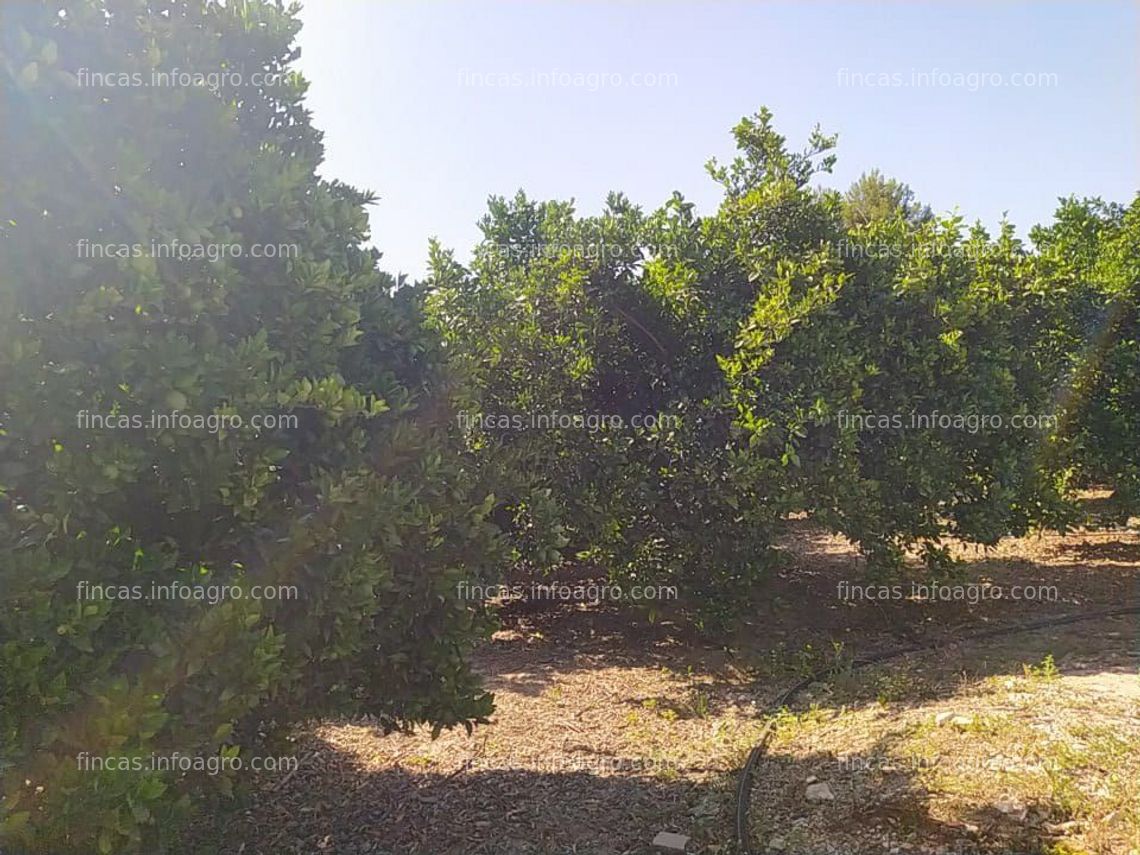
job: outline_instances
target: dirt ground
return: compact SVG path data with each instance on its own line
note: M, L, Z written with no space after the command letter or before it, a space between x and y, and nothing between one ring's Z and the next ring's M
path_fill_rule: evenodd
M801 676L820 666L922 640L958 640L980 630L1140 602L1140 536L1134 531L1081 531L1006 541L990 552L961 551L970 564L961 584L989 585L987 599L875 600L840 595L841 585L867 584L856 554L846 542L801 523L789 539L790 567L756 598L761 604L731 644L711 646L666 619L652 624L609 606L560 605L553 611L505 616L503 629L478 651L473 663L497 698L492 722L473 731L384 736L367 720L318 722L299 730L297 771L259 779L245 807L233 814L209 851L250 853L431 853L589 853L595 855L646 853L657 831L674 831L692 838L686 852L736 853L733 823L738 772L766 724L765 704ZM920 654L813 686L783 715L750 799L752 847L773 852L1139 854L1140 846L1140 625L1136 616L1078 624ZM826 784L833 799L808 799L811 784ZM1013 598L1014 586L1044 586L1030 597Z
M817 687L813 698L778 719L776 735L758 771L751 799L751 838L757 851L872 853L1016 853L1020 855L1075 855L1079 853L1131 853L1140 851L1140 681L1134 618L1115 618L1084 626L1075 626L959 646L844 675ZM833 798L812 800L809 787L820 781Z

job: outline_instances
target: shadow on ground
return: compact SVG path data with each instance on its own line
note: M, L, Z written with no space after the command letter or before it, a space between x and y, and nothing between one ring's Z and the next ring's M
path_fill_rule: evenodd
M694 804L728 804L728 790L711 786L634 776L601 776L592 772L470 769L454 777L397 770L365 770L345 758L323 757L318 775L303 789L304 798L267 804L271 794L259 794L257 811L241 817L207 843L213 852L274 855L327 852L339 855L522 855L570 852L597 855L651 851L647 843L658 830L692 831ZM705 822L725 825L728 816L705 816Z
M761 771L768 779L759 781L752 795L751 828L754 851L793 855L821 855L826 852L848 855L885 855L903 852L972 853L991 855L1052 855L1064 834L1049 829L1063 828L1069 816L1046 802L1018 802L1015 814L1003 802L980 803L953 821L936 816L929 791L905 770L884 768L880 751L874 751L844 756L842 760L831 754L818 754L792 761L785 757L769 759ZM812 803L806 797L808 784L826 769L832 770L827 783L841 801ZM782 815L777 821L762 809L775 803L796 805L794 816ZM834 771L842 764L843 772Z
M298 733L299 768L294 773L254 781L243 808L197 829L184 851L228 853L335 853L339 855L555 855L641 855L659 830L692 836L689 853L733 854L736 775L763 728L766 705L785 687L819 666L935 638L949 646L813 685L795 701L798 709L857 715L888 725L928 705L969 706L971 687L989 678L1019 680L1049 660L1081 696L1091 718L1104 699L1132 704L1140 722L1140 619L1135 616L1048 629L975 643L966 640L971 633L1140 600L1140 539L1134 533L1090 532L1023 540L986 553L968 553L961 582L1057 586L1057 598L1047 602L848 603L836 598L840 580L861 581L862 564L848 544L803 524L793 535L800 548L795 565L759 591L752 616L734 638L712 644L668 617L655 623L612 604L507 610L501 631L472 660L498 702L491 724L432 740L424 734L386 736L367 721L315 723ZM1077 821L1059 800L1022 794L1015 803L977 793L950 817L920 768L884 765L885 742L840 752L818 744L810 733L797 736L796 753L778 752L767 760L751 800L754 844L778 843L785 855L946 854L1052 855ZM811 802L805 794L810 779L833 784L835 801ZM796 848L814 841L830 841L821 848Z

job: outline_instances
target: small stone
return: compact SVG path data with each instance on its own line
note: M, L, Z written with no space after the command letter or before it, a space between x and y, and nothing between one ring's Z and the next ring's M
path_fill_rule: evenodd
M1063 834L1073 832L1080 828L1080 823L1077 821L1067 821L1057 824L1047 824L1046 829L1052 834Z
M812 775L805 778L805 784L812 784L817 782L819 777Z
M807 786L805 796L808 801L818 802L825 801L834 801L835 797L828 784L824 783L813 783Z
M955 716L953 712L939 712L935 717L935 722L936 726L942 726L948 722Z
M684 852L690 839L689 837L675 833L662 831L658 833L652 841L652 845L656 848L668 852Z
M776 836L770 839L767 845L768 849L775 851L782 851L786 849L787 845L785 840L781 837Z
M950 724L961 731L970 727L974 724L974 716L957 715L950 719Z
M689 810L689 815L695 818L703 818L714 817L720 812L721 806L721 798L715 793L709 793L699 799L695 805Z
M997 801L993 806L1001 813L1019 822L1024 821L1028 815L1028 807L1014 798L1004 798Z

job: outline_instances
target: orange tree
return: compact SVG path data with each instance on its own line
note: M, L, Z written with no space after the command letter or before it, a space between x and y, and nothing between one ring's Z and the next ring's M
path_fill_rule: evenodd
M931 567L947 567L950 557L941 541L946 534L985 544L1039 522L1063 523L1070 516L1056 474L1039 464L1055 428L1053 394L1062 366L1038 364L1032 342L1024 341L1025 317L1035 305L1030 276L1032 255L1005 226L995 239L978 227L964 234L960 221L914 216L904 203L878 217L849 218L840 195L811 186L814 177L830 168L834 141L815 132L805 152L790 152L765 111L735 129L742 155L726 167L713 167L727 193L711 233L732 280L752 283L751 302L731 352L721 359L741 425L748 431L756 454L784 461L788 500L861 545L874 566L896 566L905 547L918 546Z
M0 124L5 130L0 172L0 827L4 846L49 853L163 851L176 818L234 786L233 757L249 757L258 730L328 711L369 711L387 726L468 724L487 715L491 701L464 667L463 652L484 624L457 592L457 583L497 562L501 543L479 475L456 443L452 388L438 340L422 323L420 294L379 274L376 251L364 249L367 194L315 176L323 149L302 102L306 83L291 71L297 9L259 0L54 0L5 6L0 13ZM174 754L232 767L221 775L163 769L149 758ZM151 589L173 584L189 596L154 598Z
M499 520L511 532L519 560L538 572L564 561L589 561L623 585L668 584L701 622L725 617L742 603L759 571L771 562L771 537L779 496L758 473L762 466L741 456L741 438L721 402L725 387L715 357L717 326L732 327L728 318L714 319L683 257L702 255L702 225L680 196L649 216L619 194L612 194L599 217L578 217L569 203L534 202L521 193L512 200L494 198L481 225L484 237L467 267L435 247L428 305L470 387L465 435L475 455L514 480L497 491ZM557 532L555 541L536 539L536 533Z
M1053 223L1035 229L1032 236L1039 249L1035 266L1035 287L1045 308L1039 315L1040 332L1032 337L1045 360L1062 364L1066 380L1056 396L1063 420L1048 462L1076 484L1106 486L1112 488L1108 521L1123 522L1140 511L1140 195L1128 206L1072 198L1062 201Z

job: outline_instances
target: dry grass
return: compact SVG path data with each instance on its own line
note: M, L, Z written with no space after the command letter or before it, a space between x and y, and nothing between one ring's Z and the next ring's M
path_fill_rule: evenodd
M980 655L968 646L948 654L915 657L913 661L860 673L821 693L813 708L780 716L769 754L759 771L752 806L754 839L761 850L774 841L792 851L890 852L1067 853L1129 853L1140 850L1140 677L1123 632L1115 638L1035 634L985 654L999 673L987 677L971 672ZM1074 652L1059 665L1047 654L1037 662L1014 662L1019 653L1031 655L1060 643ZM804 798L809 779L827 783L836 800L814 804ZM1079 672L1067 676L1066 663ZM1106 621L1100 633L1114 631Z

